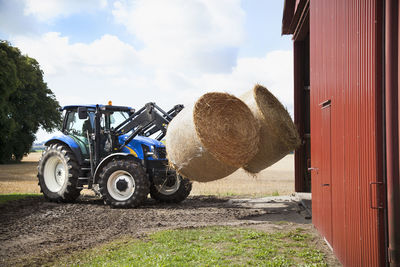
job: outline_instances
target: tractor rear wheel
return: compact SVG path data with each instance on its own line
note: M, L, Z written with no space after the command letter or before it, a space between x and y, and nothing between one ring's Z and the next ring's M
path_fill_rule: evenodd
M152 183L150 187L150 194L152 198L156 200L161 202L172 203L177 203L181 202L186 199L189 195L191 191L192 187L192 183L188 179L176 174L169 174L166 179L162 184L156 184Z
M41 191L44 194L45 198L51 201L62 202L71 202L78 198L81 190L76 188L79 175L79 165L72 151L66 145L60 144L52 144L44 151L38 165L38 178Z
M149 181L144 169L139 163L133 160L113 160L105 166L100 174L100 178L99 182L100 192L105 202L113 207L123 208L132 207L137 207L145 201L149 192Z

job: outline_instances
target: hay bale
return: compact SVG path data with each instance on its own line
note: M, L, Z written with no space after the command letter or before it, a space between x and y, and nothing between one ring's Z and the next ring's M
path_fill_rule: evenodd
M170 165L180 174L192 180L203 182L213 181L227 176L232 173L244 164L257 153L257 149L259 140L258 133L259 129L253 115L248 107L239 99L231 95L224 93L207 93L200 98L194 105L184 108L171 122L168 127L166 138L166 143L167 155Z
M258 152L251 161L244 165L243 169L251 173L257 173L275 163L300 145L300 139L296 128L288 112L275 96L264 87L257 84L254 88L240 97L249 107L260 126L260 142Z

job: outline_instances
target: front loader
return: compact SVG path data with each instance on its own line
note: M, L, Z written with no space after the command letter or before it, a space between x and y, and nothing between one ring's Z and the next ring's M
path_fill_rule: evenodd
M80 191L85 188L93 190L102 197L105 203L115 207L137 207L146 199L148 194L153 198L162 202L173 202L177 203L186 199L190 193L192 186L189 180L178 175L175 171L168 168L168 163L165 147L161 140L165 136L168 123L182 110L183 105L177 105L167 112L163 110L154 103L149 103L137 111L129 107L115 106L110 105L82 105L66 106L62 108L64 112L64 120L61 134L52 138L45 143L46 148L39 162L38 171L39 185L46 199L59 202L72 202L80 195Z

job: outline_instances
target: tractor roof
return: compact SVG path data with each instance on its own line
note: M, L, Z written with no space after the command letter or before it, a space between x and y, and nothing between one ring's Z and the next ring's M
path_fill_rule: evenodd
M98 105L101 110L121 111L123 111L132 112L134 109L130 107L126 106L120 106L106 105L102 105L100 104ZM97 105L68 105L61 108L61 111L65 110L76 109L79 107L85 107L89 109L95 109Z

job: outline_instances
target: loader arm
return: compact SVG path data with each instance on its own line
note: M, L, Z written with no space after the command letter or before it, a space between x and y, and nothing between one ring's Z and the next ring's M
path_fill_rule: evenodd
M172 119L183 109L183 105L177 105L167 112L163 110L154 103L148 103L142 108L137 111L116 127L112 130L112 135L116 137L129 132L133 130L133 131L125 141L124 143L117 148L120 150L132 140L135 136L140 135L148 137L158 132L160 132L156 139L160 141L166 134L167 126Z

